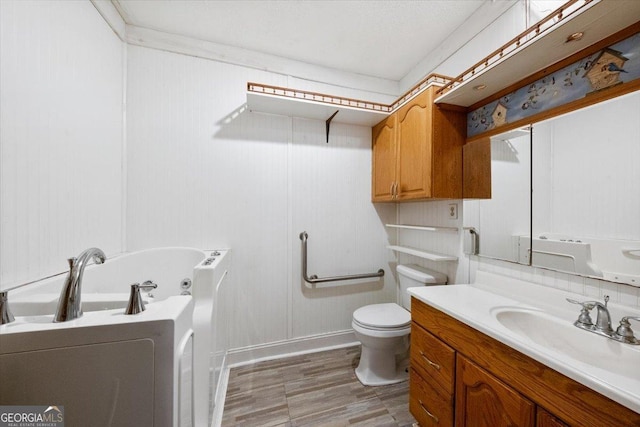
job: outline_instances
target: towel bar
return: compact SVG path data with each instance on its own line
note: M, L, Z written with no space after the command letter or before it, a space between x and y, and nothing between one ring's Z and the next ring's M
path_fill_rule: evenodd
M359 279L378 277L384 276L384 270L380 269L375 273L360 274L354 275L339 276L320 278L316 275L308 276L307 267L307 244L308 234L304 230L300 235L300 239L302 242L302 276L305 281L312 284L335 281Z

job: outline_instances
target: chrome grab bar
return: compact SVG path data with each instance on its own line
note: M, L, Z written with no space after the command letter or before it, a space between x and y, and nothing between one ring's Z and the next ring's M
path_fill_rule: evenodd
M384 270L380 269L375 273L361 274L355 275L339 276L320 278L316 275L308 276L307 267L307 246L308 234L304 230L300 235L300 239L302 242L302 276L305 281L312 284L326 282L348 280L380 277L384 276Z

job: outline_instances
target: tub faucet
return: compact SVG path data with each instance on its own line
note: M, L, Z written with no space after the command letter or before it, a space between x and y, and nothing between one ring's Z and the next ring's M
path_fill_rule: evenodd
M0 325L10 323L14 321L15 319L9 308L8 299L8 291L2 291L0 294Z
M92 257L96 264L101 264L105 262L106 257L103 251L97 248L89 248L84 251L76 258L68 258L69 268L69 273L61 292L53 322L62 322L75 319L82 316L81 296L81 287L84 270L88 262Z

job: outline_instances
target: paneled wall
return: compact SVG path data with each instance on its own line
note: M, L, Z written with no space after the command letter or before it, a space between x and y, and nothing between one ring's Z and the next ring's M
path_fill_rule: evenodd
M123 151L123 60L124 46L88 1L0 1L0 10L0 192L0 288L9 288L68 269L66 259L91 246L101 247L107 254L121 253L123 237L122 205L123 195L122 161Z
M385 248L388 236L383 224L395 215L395 206L377 207L370 203L370 128L332 123L329 145L325 141L325 123L246 111L244 89L247 81L287 86L286 76L131 45L128 50L127 129L127 250L158 246L182 245L206 248L229 247L233 249L232 284L235 304L230 325L230 347L235 348L349 329L353 310L368 303L394 300L396 289L388 262L389 253ZM312 287L301 280L299 232L309 232L310 272L321 276L366 272L386 268L388 275L381 281Z
M461 232L443 231L423 231L398 229L397 234L398 245L411 247L431 252L436 252L460 257L458 261L440 261L436 262L405 254L398 254L398 262L402 264L413 263L438 271L447 275L449 283L464 283L466 279L465 272L466 272L464 259L461 253L461 245L462 237ZM417 203L411 203L399 204L398 223L403 224L413 224L449 228L462 227L462 203L458 200L446 200ZM458 211L458 218L449 218L449 210L452 203Z

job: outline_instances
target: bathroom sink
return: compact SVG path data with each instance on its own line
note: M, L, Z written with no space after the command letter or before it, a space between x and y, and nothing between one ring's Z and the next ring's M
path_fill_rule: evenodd
M575 360L603 370L640 381L640 372L637 368L640 364L640 347L624 344L577 328L569 321L535 309L500 307L492 310L495 319L503 326L513 333L544 348L567 356Z

